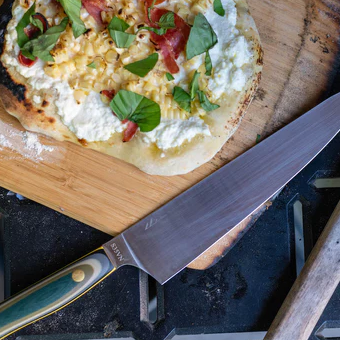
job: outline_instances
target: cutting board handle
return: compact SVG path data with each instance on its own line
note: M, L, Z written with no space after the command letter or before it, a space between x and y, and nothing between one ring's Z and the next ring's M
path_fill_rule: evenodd
M264 340L307 340L312 332L329 300L340 282L340 201L336 208L307 260L307 261L280 309L269 330Z
M49 315L66 306L84 294L104 279L115 270L110 261L105 254L102 247L66 267L20 293L9 299L0 305L0 339L1 339L26 326Z

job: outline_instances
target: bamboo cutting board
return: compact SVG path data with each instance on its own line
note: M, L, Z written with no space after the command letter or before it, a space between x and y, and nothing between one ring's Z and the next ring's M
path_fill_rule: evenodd
M68 143L63 143L41 136L38 143L23 133L20 124L0 107L0 185L90 225L113 235L122 231L248 149L254 145L258 135L264 138L314 106L322 100L331 84L339 63L338 57L339 47L340 4L338 0L249 0L251 11L259 30L265 54L263 76L256 96L238 130L217 156L207 164L186 175L171 177L150 176L124 162L96 152ZM192 265L196 268L204 267L217 255L222 254L245 227L241 226L238 230L223 239L210 251Z

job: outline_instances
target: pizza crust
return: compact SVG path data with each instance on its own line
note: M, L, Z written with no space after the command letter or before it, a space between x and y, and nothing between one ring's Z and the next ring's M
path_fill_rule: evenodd
M81 140L63 124L53 102L53 90L49 91L47 103L43 109L38 110L31 99L33 95L27 86L25 93L25 100L19 100L14 91L9 89L8 83L0 84L0 97L7 112L16 117L27 130L41 133L61 141L69 141L121 159L134 165L148 174L155 175L169 176L187 173L207 162L216 154L237 129L246 110L254 95L260 80L263 61L263 53L258 32L249 11L246 1L242 0L237 0L238 19L237 28L247 39L252 41L252 45L254 58L251 66L252 74L243 90L235 93L233 100L228 99L220 104L220 108L206 115L204 120L208 123L212 136L198 136L178 148L166 153L166 157L162 157L162 151L155 146L145 143L142 138L133 138L129 143L123 143L121 133L116 133L106 142L85 142ZM14 83L24 84L24 79L12 66L7 69ZM15 0L14 7L19 3Z

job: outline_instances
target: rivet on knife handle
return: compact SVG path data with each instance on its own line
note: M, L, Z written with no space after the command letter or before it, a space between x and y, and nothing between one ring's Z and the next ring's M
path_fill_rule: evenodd
M0 339L1 339L33 322L43 318L53 313L71 303L96 285L112 273L115 269L101 248L100 248L41 281L37 284L31 287L9 299L0 305Z

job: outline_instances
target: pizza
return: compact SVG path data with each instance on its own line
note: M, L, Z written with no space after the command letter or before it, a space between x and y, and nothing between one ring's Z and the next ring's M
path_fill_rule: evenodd
M260 79L262 64L262 50L258 32L245 0L15 0L11 9L12 15L2 36L0 95L6 110L18 119L27 130L47 135L61 141L69 141L118 158L133 164L146 173L165 176L187 173L211 159L236 130L253 96Z

